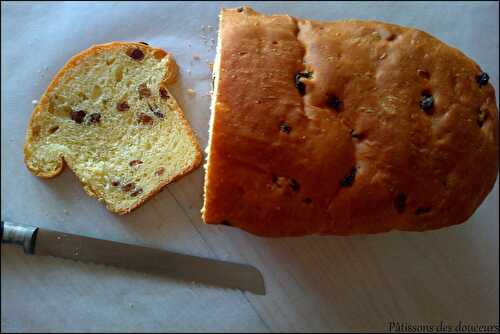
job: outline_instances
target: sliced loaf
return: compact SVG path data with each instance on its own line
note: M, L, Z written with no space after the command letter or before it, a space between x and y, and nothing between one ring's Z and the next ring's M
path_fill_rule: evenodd
M136 208L166 185L199 166L202 157L199 145L181 109L167 88L176 79L177 67L170 54L160 49L151 47L144 43L113 42L108 44L96 45L76 55L58 72L34 109L27 132L24 150L25 162L29 170L39 177L50 178L59 174L66 165L77 175L87 193L103 202L109 210L123 215Z

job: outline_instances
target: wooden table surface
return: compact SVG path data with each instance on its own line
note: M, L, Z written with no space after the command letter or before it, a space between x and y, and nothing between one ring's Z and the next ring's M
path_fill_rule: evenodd
M139 244L208 257L252 264L261 270L266 281L267 295L259 296L234 290L209 287L110 268L24 254L11 246L1 245L1 331L197 331L279 331L386 331L397 325L473 325L499 325L499 296L499 195L498 184L467 224L432 232L418 233L393 232L379 235L345 237L259 238L229 227L206 226L201 221L199 212L202 205L203 168L171 185L140 209L126 216L117 216L107 212L101 204L85 195L74 175L67 171L53 180L41 180L31 175L23 165L22 147L26 125L33 107L32 100L38 99L51 78L71 55L92 44L116 40L140 40L172 51L182 70L181 79L172 89L204 147L208 136L210 70L207 63L213 61L214 51L210 39L216 37L218 10L222 7L236 7L243 3L138 4L111 2L103 5L66 3L46 5L8 3L2 2L1 173L1 219L98 237ZM255 9L268 13L288 13L305 18L324 19L356 18L381 20L418 27L457 47L474 59L490 74L492 82L498 92L499 70L498 3L273 3L251 3ZM185 93L188 88L196 89L197 95L191 98ZM201 25L216 27L204 35ZM193 61L194 53L202 58Z

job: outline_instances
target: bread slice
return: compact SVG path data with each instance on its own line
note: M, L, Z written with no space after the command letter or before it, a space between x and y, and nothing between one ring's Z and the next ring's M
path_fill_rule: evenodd
M469 218L493 187L498 173L498 115L494 89L479 66L462 53L422 31L381 22L352 20L329 22L305 20L283 15L265 16L246 7L238 9L224 9L220 16L218 51L214 68L215 81L206 172L203 218L206 223L231 225L261 236L296 236L308 234L333 234L342 235L385 232L393 229L419 231L435 229L463 222Z
M103 202L110 211L120 214L125 214L136 208L166 185L200 166L202 154L198 143L180 108L166 87L176 81L177 67L171 55L160 49L151 47L144 43L113 42L108 44L96 45L74 56L55 76L33 111L26 136L24 155L26 165L31 172L39 177L50 178L60 174L66 164L76 175L88 194Z

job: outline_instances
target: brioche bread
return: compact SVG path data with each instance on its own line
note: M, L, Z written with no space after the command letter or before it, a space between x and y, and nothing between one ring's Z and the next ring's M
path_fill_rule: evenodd
M109 210L119 214L125 214L136 208L167 184L194 169L201 163L201 152L197 141L179 106L166 87L176 80L177 67L171 55L160 49L153 48L144 43L113 42L94 46L73 57L56 75L33 111L27 132L24 150L25 163L29 170L39 177L50 178L59 174L66 165L77 175L87 193L103 202Z
M458 50L419 30L380 22L351 20L331 22L303 20L284 15L265 16L245 7L221 10L218 49L214 70L215 77L205 182L205 197L202 212L204 223L231 225L261 236L296 236L308 234L328 234L347 235L402 230L420 231L440 228L467 221L493 187L498 172L498 116L494 89L480 67Z

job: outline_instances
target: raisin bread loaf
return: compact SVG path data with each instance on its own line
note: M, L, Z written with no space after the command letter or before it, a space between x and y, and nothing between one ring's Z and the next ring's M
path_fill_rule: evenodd
M46 178L54 177L62 171L65 164L77 175L87 193L104 202L108 209L119 214L125 214L136 208L166 185L197 167L201 161L201 150L180 108L166 87L176 80L177 67L171 55L160 49L153 48L144 43L113 42L94 46L73 57L57 74L34 109L27 132L24 152L26 165L33 174Z
M402 230L420 231L439 228L467 221L493 187L498 172L498 117L494 89L480 67L462 53L422 31L374 21L353 21L322 22L298 19L285 15L263 16L246 7L223 10L220 16L218 50L214 69L215 81L206 172L203 218L206 223L232 225L261 236L295 236L309 234L331 234L344 235Z

